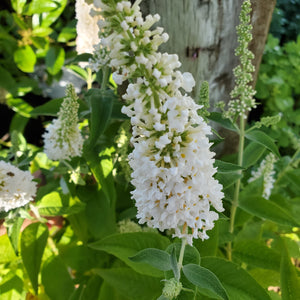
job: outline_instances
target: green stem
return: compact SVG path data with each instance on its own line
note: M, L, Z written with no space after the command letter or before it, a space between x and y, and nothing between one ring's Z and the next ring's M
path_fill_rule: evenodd
M241 179L239 178L236 183L235 187L234 196L231 208L230 223L229 233L233 233L234 231L234 227L236 211L237 211L239 195L240 189ZM240 133L239 142L238 163L239 166L242 166L243 162L244 143L245 139L245 122L243 118L241 116L240 121L240 128L239 135ZM228 259L232 261L232 243L230 242L229 241L227 250L228 254ZM241 169L239 172L242 173Z
M182 241L180 253L178 263L179 275L180 277L180 273L182 266L183 260L185 249L186 243L187 245L187 240L186 238L182 238Z
M101 88L100 88L102 91L106 89L108 81L108 76L109 72L108 72L109 70L107 66L104 66L102 70L103 71L102 75L102 79Z
M74 168L67 162L65 160L61 160L61 162L67 166L71 171L75 172Z
M92 70L89 68L87 68L87 72L88 76L87 81L87 90L88 90L92 88L92 81L93 83L92 76Z

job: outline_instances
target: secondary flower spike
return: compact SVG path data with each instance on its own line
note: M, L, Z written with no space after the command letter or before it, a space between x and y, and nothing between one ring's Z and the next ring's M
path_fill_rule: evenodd
M78 110L79 106L78 99L74 88L71 84L66 87L66 96L64 99L58 114L58 118L53 120L53 121L46 129L46 131L43 136L44 140L44 150L49 159L56 160L69 160L73 157L80 156L82 152L83 140L80 132L78 128Z
M168 40L168 35L159 27L151 30L152 25L160 19L159 15L149 15L143 20L139 5L140 1L136 1L133 5L128 1L122 1L94 0L95 6L100 8L105 21L99 22L100 30L104 36L101 41L102 46L109 48L110 64L114 71L113 76L116 83L120 84L128 78L131 82L124 97L128 105L121 110L131 118L133 151L129 156L129 163L133 170L132 177L132 184L136 187L132 194L137 207L137 217L140 223L146 223L150 227L157 228L162 231L168 229L174 230L174 236L187 239L188 243L192 244L192 238L208 238L206 231L212 229L214 225L214 221L218 219L218 213L212 210L211 207L220 212L223 211L222 200L223 196L222 187L213 177L217 169L213 168L214 158L214 153L209 150L211 145L207 137L211 133L211 129L197 113L202 106L198 105L184 92L190 92L196 83L190 73L182 73L176 69L181 65L177 55L157 52L158 46Z
M0 211L8 212L8 211L25 205L31 201L33 201L36 194L36 183L32 181L33 177L29 171L23 171L7 162L0 161Z

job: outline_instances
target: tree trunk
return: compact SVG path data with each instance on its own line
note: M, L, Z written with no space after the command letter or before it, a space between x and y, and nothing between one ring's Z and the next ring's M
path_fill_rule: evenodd
M142 2L141 6L144 14L153 14L157 13L161 15L160 26L164 27L170 38L168 42L160 47L162 52L174 53L178 54L182 65L181 70L192 73L196 81L196 86L192 96L197 99L202 81L208 80L210 88L210 102L212 111L216 102L223 101L226 103L230 100L230 93L234 86L233 68L238 64L238 59L234 54L234 50L237 46L236 26L239 24L239 14L243 0L147 0ZM252 9L253 41L250 47L255 55L255 59L253 63L256 67L256 71L254 75L254 85L256 79L267 36L272 14L275 4L275 0L252 0ZM225 146L223 150L218 150L218 152L227 153L235 152L237 144L237 139L230 135L229 141ZM223 136L228 134L222 132Z

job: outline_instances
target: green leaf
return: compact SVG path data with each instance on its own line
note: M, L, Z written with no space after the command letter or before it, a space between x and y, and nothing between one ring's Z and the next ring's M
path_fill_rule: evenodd
M264 199L263 197L249 195L251 196L246 196L240 197L239 207L247 212L260 218L267 219L279 224L286 225L294 227L298 227L299 225L288 212L283 209L275 203L269 200Z
M13 225L7 228L7 233L14 250L16 254L18 254L19 238L21 230L22 225L24 221L24 219L19 217L17 218L15 218ZM2 252L0 251L0 253L4 253Z
M238 259L247 264L258 267L268 269L275 270L279 271L280 259L280 254L263 244L257 241L240 241L234 244L233 252L233 256Z
M203 241L200 239L196 239L193 241L193 245L197 248L202 257L207 256L216 256L217 254L219 243L219 228L220 220L217 220L213 229L208 231L207 234L209 238Z
M57 39L58 42L64 43L68 42L68 41L76 38L76 28L74 27L64 27L60 32Z
M16 275L16 270L13 270L2 276L2 274L1 273L0 292L0 299L3 300L7 300L24 299L25 295L24 294L24 289L23 285L24 285L23 281L20 277L19 270L17 270L17 274Z
M40 23L41 27L46 27L44 28L50 27L50 25L56 21L64 10L66 6L67 2L67 0L54 0L56 1L52 1L56 6L56 8L50 11L42 13L40 16ZM41 0L36 0L34 1L38 2Z
M228 295L228 299L251 300L255 299L266 300L270 300L268 293L243 269L237 265L231 262L225 260L221 258L213 257L203 257L201 263L201 265L206 268L213 272L218 278L226 290Z
M48 0L33 0L28 6L24 14L29 15L37 14L41 14L50 11L55 10L57 6L55 2L56 1Z
M200 292L202 291L204 294L211 295L211 293L218 296L218 299L229 299L227 294L224 288L219 280L214 273L207 269L198 265L193 264L183 265L183 272L187 279L196 286L201 289ZM209 292L206 291L208 290Z
M42 105L38 106L32 110L30 114L31 114L32 117L36 117L41 115L56 116L57 116L57 114L63 101L63 98L58 98L49 101Z
M113 100L115 97L114 93L110 90L102 91L98 89L90 89L87 93L85 97L89 103L91 108L90 127L90 134L89 145L91 148L94 146L98 139L103 133L110 120L111 112L112 112Z
M16 259L16 255L11 243L10 242L8 235L4 234L5 235L0 236L0 254L1 252L0 259L0 264L2 264L10 262Z
M88 72L84 69L77 65L69 65L65 67L71 70L81 77L83 80L87 81L89 76Z
M128 268L114 268L110 269L95 269L94 271L100 276L104 279L104 281L110 285L122 295L126 297L131 300L156 300L161 293L162 287L161 283L159 279L144 275L142 275Z
M81 211L85 208L85 203L81 202L77 197L72 197L68 195L64 195L55 191L45 195L38 203L37 207L40 214L44 216L52 216L69 215L77 213Z
M278 157L280 157L280 155L277 147L275 144L273 139L262 131L254 130L247 133L246 131L245 137L250 140L255 142L265 147L271 151Z
M38 277L41 264L42 256L47 243L48 235L48 229L46 225L41 223L32 223L23 230L21 237L21 254L24 266L28 274L30 280L32 284L34 290L37 295L38 292Z
M264 153L265 151L265 147L255 142L252 142L248 144L244 151L243 156L243 166L244 168L248 168L251 166L255 165L256 163Z
M169 241L167 238L155 233L145 232L137 232L135 233L131 233L115 234L108 236L101 240L93 243L89 244L89 247L98 250L104 251L113 255L117 257L123 261L129 266L136 271L142 274L159 277L162 277L162 272L148 265L149 264L135 263L128 258L134 256L138 252L144 249L149 248L155 248L163 250L169 245Z
M35 37L46 37L50 35L53 31L53 29L51 28L37 27L33 29L32 34ZM38 42L38 40L34 40L37 42ZM44 47L39 47L42 48Z
M226 162L219 160L215 160L214 167L216 167L218 173L228 173L237 172L244 169L244 168L238 165Z
M46 294L52 299L59 300L64 300L69 299L74 290L74 285L66 266L65 265L62 260L59 256L52 256L43 264L42 273L42 283L45 289Z
M180 271L177 265L179 259L181 247L182 247L182 243L173 243L167 247L166 251L171 254L171 259L172 271L165 271L165 279L170 279L172 278L179 279L180 275ZM183 258L182 265L193 264L200 265L200 260L201 260L199 252L196 248L186 244ZM194 299L193 297L194 295L189 291L182 291L178 297L179 300L189 300ZM180 280L185 288L195 291L196 287L189 281L188 281L183 275Z
M22 14L24 5L25 5L27 0L11 0L11 3L13 8L18 14Z
M300 299L300 279L297 275L296 268L292 263L290 258L285 244L283 240L282 245L281 259L280 268L280 280L281 286L282 300L291 300Z
M27 46L22 46L17 49L14 53L14 60L18 68L22 71L27 73L31 73L34 71L34 67L36 62L36 56L33 50L30 46L26 45Z
M15 80L11 74L10 72L9 72L5 69L0 66L0 75L1 73L0 80L0 87L6 90L11 93L13 93L15 92L15 88L16 84Z
M18 98L9 98L8 100L7 98L7 103L14 111L18 113L22 116L26 118L30 118L30 114L33 108L33 107L23 100L24 99Z
M136 256L129 257L130 260L134 262L142 263L146 263L160 270L165 271L170 270L171 268L170 259L170 255L166 252L162 250L153 248L149 248L142 250L135 255Z
M211 112L209 116L207 118L219 124L223 127L232 131L238 132L236 131L238 131L235 125L228 119L223 118L222 114L218 112Z
M128 300L128 298L124 296L117 292L117 290L112 287L112 286L105 282L103 282L101 286L101 288L98 300L108 300L106 299L115 300Z
M89 231L95 240L101 239L110 234L115 233L116 229L115 216L115 209L113 204L109 200L104 193L102 189L98 190L96 186L93 189L90 185L86 187L82 187L78 189L77 194L80 199L86 203L85 214Z
M242 178L243 175L236 172L218 173L220 172L216 173L215 177L222 185L224 190L228 188L234 184L238 179Z
M24 133L25 128L29 121L29 118L24 117L18 114L14 114L14 115L11 121L9 129L10 134L14 131L21 132L19 133Z
M47 70L51 75L55 75L60 72L64 64L65 56L65 52L63 48L55 46L51 46L46 55L45 61L47 69Z

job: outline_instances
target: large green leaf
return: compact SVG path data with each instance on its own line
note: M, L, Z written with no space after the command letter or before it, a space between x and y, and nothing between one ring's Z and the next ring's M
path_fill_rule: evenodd
M222 114L218 112L211 112L207 119L209 119L223 126L223 127L232 131L238 131L237 127L228 119L223 118Z
M96 186L93 188L84 186L79 188L77 193L79 198L86 203L85 214L89 233L93 236L94 240L102 239L106 236L116 232L115 213L115 209L113 203L111 203L102 190L97 190Z
M196 239L193 241L193 245L197 248L201 256L201 257L208 256L214 256L217 254L219 243L219 227L220 222L221 221L217 220L213 229L208 231L207 234L209 238L203 241L200 239Z
M23 263L33 287L36 294L38 293L38 277L41 264L42 256L47 243L48 235L48 229L46 225L41 223L32 223L23 230L21 237L21 255Z
M53 0L52 2L56 5L56 9L54 9L50 11L42 13L39 17L40 17L40 26L45 28L50 27L50 25L56 21L64 10L66 6L67 2L67 0ZM36 0L37 2L40 0ZM50 0L46 0L48 1Z
M146 263L160 270L165 271L170 270L171 268L170 258L170 254L162 250L153 248L149 248L142 250L134 256L128 258L133 262Z
M113 234L99 241L89 244L90 247L94 249L104 251L113 255L117 257L123 261L129 266L138 272L146 275L162 277L163 273L147 264L141 263L137 263L130 260L129 257L132 257L140 251L147 248L155 248L163 250L166 249L169 244L169 240L159 234L147 232L138 232L134 233Z
M46 294L52 299L59 300L64 300L68 299L72 294L74 290L74 285L66 266L65 265L62 260L59 256L51 256L44 264L42 270L42 282L45 289Z
M32 48L28 45L24 46L22 46L17 49L14 53L14 60L18 68L22 71L27 73L31 73L34 71L34 67L36 62L36 56Z
M183 265L183 272L187 279L192 283L198 287L204 294L209 295L213 294L214 296L218 296L218 299L229 299L227 294L224 288L214 273L207 269L198 265L193 264Z
M106 299L113 300L128 300L128 298L121 294L117 292L115 288L112 287L112 286L105 282L103 282L101 286L101 288L98 300L108 300Z
M8 100L7 98L7 103L12 109L13 110L18 113L22 116L26 118L30 118L30 114L33 108L33 107L23 100L24 99L18 98L9 98Z
M89 147L91 148L94 146L98 139L103 133L110 120L112 109L113 104L113 100L115 97L113 91L109 90L104 91L97 89L90 89L85 96L90 105L91 109L90 124L90 130Z
M245 134L245 137L250 140L262 145L271 151L278 157L280 157L280 155L277 147L275 144L273 139L262 131L254 130Z
M281 286L282 300L291 300L300 299L300 279L298 275L297 277L296 267L292 264L291 259L288 253L286 246L284 242L282 242L282 247L280 269L280 280Z
M177 263L179 259L182 243L173 243L167 247L166 251L171 254L171 259L172 271L165 271L165 278L168 279L174 278L178 279L180 270L176 270L178 269ZM191 264L200 265L201 258L199 253L196 248L186 244L183 258L182 265L186 265ZM190 300L194 299L194 294L189 291L182 291L177 298L179 300ZM182 276L180 280L185 288L195 291L196 288L186 277Z
M254 165L260 158L262 156L265 151L265 147L258 143L254 142L250 142L245 149L243 155L243 167L247 168Z
M51 75L55 75L59 72L60 72L64 64L65 56L65 52L63 48L55 46L52 47L51 46L46 55L45 61L46 63L47 70Z
M248 196L244 195L246 196L240 197L239 203L239 207L249 213L258 217L270 220L279 224L291 226L298 227L299 225L288 212L275 203L269 200L264 199L263 197L252 195Z
M9 237L11 244L13 247L16 254L18 254L19 238L21 230L21 227L24 221L24 219L19 217L17 218L15 218L13 225L7 228L7 233ZM5 252L1 252L0 250L0 253L4 253Z
M44 216L52 216L69 215L77 213L81 211L85 208L85 203L81 202L77 197L72 197L68 195L61 194L55 191L45 195L38 203L37 207L39 211L40 214Z
M104 279L104 281L110 285L118 291L122 295L126 297L131 300L156 300L159 296L161 294L162 286L160 279L140 274L128 268L113 268L111 269L95 269L95 272Z
M30 2L30 3L27 7L25 13L26 15L41 14L46 12L55 10L57 6L54 0L34 0Z
M110 206L114 206L116 201L116 192L114 180L112 173L113 165L111 153L111 149L107 148L100 153L94 148L85 147L83 155L86 161L98 184L98 190L102 189L110 204Z
M228 173L240 171L244 169L244 168L238 165L226 162L219 160L215 160L214 166L217 167L218 171L218 173Z
M17 258L16 257L14 250L12 247L12 246L8 237L9 236L5 234L1 236L0 237L0 254L1 252L0 259L0 264L7 263L12 261Z
M56 98L58 99L53 99L49 101L42 105L36 107L30 112L30 116L33 117L42 116L40 115L53 116L57 116L57 112L58 113L64 98ZM88 110L88 108L86 104L81 100L80 99L78 100L79 104L79 113L84 111Z
M237 265L229 261L227 261L221 258L213 257L204 257L201 262L201 266L205 267L214 273L218 278L226 290L228 295L229 299L244 300L251 300L255 299L266 300L270 300L268 293L243 269Z
M13 270L4 275L1 274L0 291L0 299L3 300L10 300L23 299L25 298L23 285L24 285L22 278L22 274L20 274L19 270Z
M257 241L252 241L240 241L234 244L233 253L234 257L249 265L267 269L275 270L279 271L280 261L280 254L272 249L261 243Z
M13 8L19 15L22 14L23 10L23 8L27 0L11 0L11 4Z

